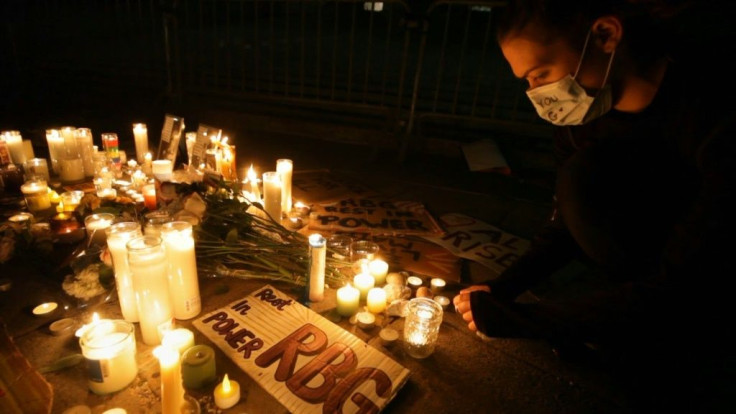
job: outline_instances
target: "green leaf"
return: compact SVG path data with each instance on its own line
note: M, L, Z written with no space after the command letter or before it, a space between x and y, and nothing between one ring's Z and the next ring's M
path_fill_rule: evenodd
M234 243L238 241L238 228L234 228L229 231L228 232L226 236L225 241L229 243Z
M37 370L41 373L48 373L57 371L65 369L76 365L80 363L85 359L82 354L72 354L61 358L49 364L41 367Z

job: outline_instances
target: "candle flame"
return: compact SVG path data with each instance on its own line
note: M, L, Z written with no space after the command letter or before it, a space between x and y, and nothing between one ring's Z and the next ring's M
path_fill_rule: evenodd
M231 391L231 387L229 379L227 374L225 374L222 384L222 389L224 393L229 394Z
M93 324L99 322L100 318L98 313L96 312L94 312L92 318L92 322Z

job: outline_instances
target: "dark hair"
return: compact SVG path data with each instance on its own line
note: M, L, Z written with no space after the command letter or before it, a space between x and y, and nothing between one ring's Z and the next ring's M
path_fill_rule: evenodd
M528 28L533 28L541 39L550 42L564 37L573 45L582 47L585 37L593 22L599 17L607 15L618 16L624 27L624 42L635 59L643 63L664 56L668 50L665 43L667 39L664 22L670 17L689 4L689 0L509 0L508 4L504 7L496 24L498 42L502 41L509 36L515 35Z

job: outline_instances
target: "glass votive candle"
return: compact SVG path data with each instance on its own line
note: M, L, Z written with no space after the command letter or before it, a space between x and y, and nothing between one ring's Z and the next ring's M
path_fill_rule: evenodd
M415 358L421 359L430 356L435 350L438 335L443 316L443 310L441 305L432 299L428 298L414 298L409 301L407 305L406 314L404 325L404 348L409 355Z
M24 167L25 175L27 180L36 179L42 179L49 183L50 177L47 160L43 158L33 158L28 160L24 163Z
M24 197L28 210L32 213L43 211L51 208L51 204L47 184L45 180L29 180L21 186L21 191Z
M173 165L172 161L167 159L161 160L154 160L152 163L152 172L155 178L160 181L170 181L173 171Z
M21 212L8 218L9 222L24 226L32 224L34 218L33 214L25 212Z
M84 221L88 240L90 245L105 245L107 240L106 233L106 229L112 225L115 219L115 215L110 213L100 213L87 216Z
M61 202L63 205L63 212L73 212L77 207L80 203L84 195L83 191L76 190L74 191L69 191L65 192L60 195Z
M89 389L96 394L104 395L118 391L126 387L136 378L138 371L136 360L136 349L135 330L133 324L122 320L102 320L86 329L80 338L79 342L83 355L87 361L88 385Z
M351 262L357 262L363 260L369 261L374 259L380 248L378 244L374 242L365 240L353 241L350 246L351 256Z
M161 230L164 224L171 222L172 218L167 211L156 211L145 214L145 223L143 231L144 235L148 236L152 236L159 237L161 234Z
M343 234L334 234L329 236L327 240L327 247L330 254L335 258L339 260L348 260L351 256L351 244L353 243L353 239L351 236Z

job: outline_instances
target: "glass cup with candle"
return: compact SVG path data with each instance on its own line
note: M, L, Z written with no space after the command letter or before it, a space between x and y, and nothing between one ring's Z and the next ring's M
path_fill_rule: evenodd
M117 292L122 314L125 320L131 322L139 322L137 299L136 298L129 266L128 262L126 245L129 240L137 237L142 236L141 227L138 222L129 221L117 223L112 225L106 229L107 241L108 249L111 254L116 283Z
M138 371L136 359L136 351L135 330L133 324L122 320L102 320L85 329L79 341L82 353L87 362L88 384L89 389L96 394L102 395L113 393L126 387L136 378Z
M72 212L76 210L84 196L84 191L74 190L72 191L67 191L61 194L60 197L61 202L63 205L63 212Z
M350 260L353 265L353 269L355 273L360 273L367 270L368 265L376 256L380 249L379 245L377 243L367 240L359 240L351 243L350 248L350 254L351 252Z
M169 286L174 318L181 320L187 320L195 317L201 312L201 302L195 251L195 244L192 231L192 224L185 221L173 221L161 225L160 233L165 245L168 265Z
M353 239L351 236L344 234L334 234L328 237L327 243L327 247L329 252L331 256L339 260L349 260L351 257L351 244L353 243Z
M161 235L161 230L164 224L171 222L172 218L168 212L164 210L150 212L145 214L145 225L143 231L144 235L157 237Z
M173 164L171 160L165 159L160 159L152 161L152 173L156 179L163 182L170 181L173 173Z
M405 313L406 315L404 323L404 347L407 353L411 356L418 359L426 358L434 352L440 327L443 317L443 313L442 306L431 298L414 298L409 301Z
M24 197L28 209L31 213L35 213L47 210L51 208L51 203L49 195L47 183L43 180L29 180L21 186L21 191Z
M126 245L129 266L136 298L138 299L139 322L144 343L148 345L157 345L161 343L161 335L171 324L173 315L170 297L168 275L168 264L165 250L160 237L144 236L131 239Z
M145 207L149 210L157 210L157 201L156 188L155 184L144 184L141 190L142 195L144 199L144 203Z
M50 180L50 176L48 167L47 160L42 158L33 158L27 160L24 164L24 169L25 175L27 180L34 179L41 179L47 182Z
M282 185L280 175L278 172L273 171L263 172L263 197L264 209L272 219L278 223L281 223L282 209Z

